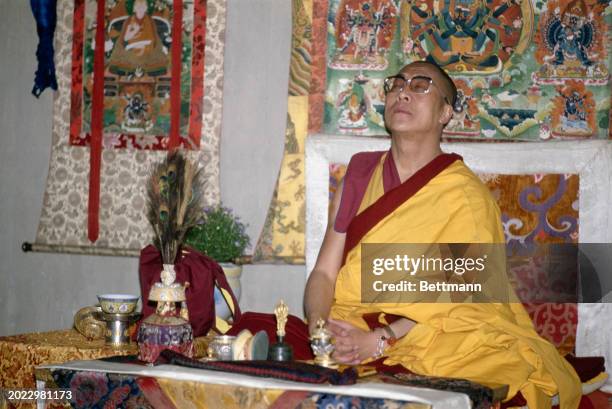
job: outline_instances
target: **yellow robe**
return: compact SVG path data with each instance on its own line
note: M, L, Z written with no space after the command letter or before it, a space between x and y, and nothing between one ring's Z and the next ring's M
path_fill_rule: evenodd
M362 314L379 312L406 317L416 322L416 326L385 351L385 365L399 364L416 373L434 376L465 378L484 384L509 384L508 400L521 391L531 409L548 409L551 405L551 397L559 392L561 409L574 409L578 407L581 394L580 380L571 365L559 355L555 347L536 333L528 315L520 303L433 303L361 304L361 245L356 245L347 253L346 260L338 274L331 317L349 322L363 329L368 329ZM432 179L419 191L380 221L361 239L360 243L504 243L504 239L499 208L482 182L458 159ZM361 203L359 213L368 207L384 194L382 179L384 154L374 172Z

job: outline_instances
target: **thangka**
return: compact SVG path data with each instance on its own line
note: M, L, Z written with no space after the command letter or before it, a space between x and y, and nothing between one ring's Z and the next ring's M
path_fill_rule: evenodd
M461 113L456 115L445 130L445 139L530 141L552 139L609 138L611 38L612 13L608 1L586 0L556 0L531 2L522 0L330 0L328 18L327 78L324 132L352 135L385 135L383 116L384 107L383 78L398 72L402 66L412 61L425 59L436 62L452 76L458 87Z
M34 249L94 254L133 255L150 242L152 234L145 217L145 186L151 164L162 159L169 148L182 147L189 151L188 156L200 161L204 171L204 204L213 206L219 202L219 141L221 125L225 15L225 0L60 0L57 7L56 58L59 90L55 97L52 152L43 207Z
M427 59L440 65L452 76L458 88L457 106L461 108L444 130L444 139L451 141L535 141L565 139L610 139L612 45L612 8L606 0L294 0L288 124L285 139L285 153L273 199L255 253L255 260L268 261L302 262L304 250L303 142L307 134L320 133L353 136L388 136L383 123L384 103L383 80L411 61Z
M166 149L170 141L172 107L171 94L176 91L178 103L178 144L193 149L199 148L202 119L204 65L204 45L206 29L206 1L188 2L141 0L106 0L103 13L104 29L104 57L103 143L106 148ZM97 2L92 0L76 0L73 24L70 144L80 146L90 145L93 102L95 46L97 23L96 6ZM173 43L176 39L172 29L175 23L180 24L181 40L177 55ZM173 9L177 6L181 6L182 19L175 21L178 13ZM179 65L176 77L177 81L173 83L175 62Z

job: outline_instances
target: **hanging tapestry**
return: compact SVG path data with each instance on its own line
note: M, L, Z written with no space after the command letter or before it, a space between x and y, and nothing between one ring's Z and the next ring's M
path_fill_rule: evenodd
M304 253L304 209L302 165L304 140L307 134L323 133L357 138L361 136L387 136L383 120L384 106L383 79L398 72L402 66L412 61L426 59L437 63L450 73L458 87L458 103L463 109L444 130L444 139L450 141L520 141L612 139L611 117L612 11L609 0L482 0L293 0L293 30L290 72L288 124L285 139L285 153L274 194L255 253L255 261L302 263Z
M306 135L310 132L315 132L321 128L324 98L325 74L325 42L323 34L326 26L326 8L319 0L294 0L292 12L293 27L290 69L287 124L286 129L284 154L277 182L262 232L254 252L254 261L280 262L304 264L305 206L304 150Z
M398 72L404 65L412 61L425 59L437 63L452 76L458 88L459 103L464 110L455 116L444 132L445 139L526 141L571 138L608 138L610 105L611 30L612 18L608 1L582 0L521 1L491 0L483 1L465 0L330 0L328 19L327 79L324 132L352 135L385 135L383 79Z
M190 151L189 156L199 161L204 171L204 204L213 205L219 202L219 141L221 125L225 15L225 0L59 0L57 9L56 58L59 89L55 97L52 150L46 189L36 241L33 245L35 250L117 255L135 255L151 241L152 233L145 217L146 182L151 164L162 159L168 148L180 146Z
M166 149L170 140L173 86L177 86L180 104L178 112L180 145L195 149L199 148L202 119L204 62L206 3L202 1L191 3L187 2L142 0L107 0L104 12L104 48L103 145L107 148ZM80 146L90 145L93 99L96 22L96 0L76 0L73 26L70 137L70 144ZM180 20L182 41L179 58L175 61L172 27L177 14L173 8L177 6L184 6L185 24ZM175 62L179 67L176 84L172 82Z

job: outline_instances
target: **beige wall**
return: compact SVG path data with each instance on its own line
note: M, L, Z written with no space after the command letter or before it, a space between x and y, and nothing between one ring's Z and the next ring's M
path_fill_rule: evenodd
M35 68L36 28L27 0L0 0L0 139L0 335L71 327L73 314L81 307L95 303L97 293L122 291L138 293L137 259L33 253L23 253L20 249L22 241L34 241L43 196L50 150L52 111L52 91L46 91L38 100L30 94ZM274 186L282 154L285 121L291 20L290 0L228 0L225 67L224 113L221 152L221 192L223 202L234 209L249 225L248 231L253 242L257 240ZM280 297L284 297L292 312L300 315L305 273L304 266L245 265L241 306L246 310L270 311Z

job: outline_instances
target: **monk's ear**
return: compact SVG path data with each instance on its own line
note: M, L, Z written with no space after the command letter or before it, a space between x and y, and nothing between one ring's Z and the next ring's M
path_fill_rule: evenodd
M442 114L441 114L439 122L445 126L449 123L452 118L454 114L454 112L452 106L448 104L445 104L443 108Z

